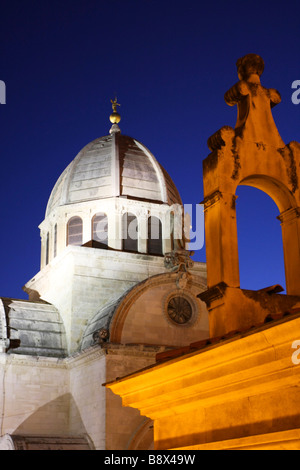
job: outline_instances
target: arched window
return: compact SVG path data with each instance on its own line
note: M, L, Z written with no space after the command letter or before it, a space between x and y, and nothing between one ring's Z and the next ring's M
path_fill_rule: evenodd
M82 219L76 216L71 218L68 222L67 229L67 245L82 245Z
M172 252L174 249L175 244L174 242L175 224L175 216L174 212L171 212L170 215L170 248Z
M55 224L54 229L54 238L53 253L53 257L56 257L57 253L57 224Z
M148 253L154 255L162 255L163 253L162 240L162 225L160 219L156 217L152 216L148 218Z
M122 232L123 246L123 250L127 251L131 251L138 252L138 224L136 216L130 213L124 213L122 221Z
M47 232L46 241L46 253L45 264L47 265L49 262L49 232Z
M92 220L92 240L94 240L102 243L106 245L108 245L108 219L106 214L104 213L98 213L96 214L95 214Z

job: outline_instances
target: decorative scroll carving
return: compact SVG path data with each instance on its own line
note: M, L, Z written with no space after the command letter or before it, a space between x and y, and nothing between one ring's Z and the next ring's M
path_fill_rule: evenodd
M232 141L235 135L235 132L233 128L229 126L223 126L222 128L215 133L208 139L207 143L210 150L213 151L217 149L222 149L220 148L230 143L232 143Z
M173 251L165 254L164 264L166 268L178 273L176 280L176 285L178 289L184 289L186 286L190 276L189 269L193 267L194 263L190 256L195 253L183 249L181 250Z
M94 343L97 344L101 344L107 341L109 336L109 332L107 329L103 328L101 328L101 329L95 332L94 331L93 337Z
M168 269L172 270L172 272L187 272L188 270L189 269L193 267L194 263L190 256L192 253L186 250L176 250L178 251L173 251L165 254L164 263L165 267Z
M243 81L241 81L236 84L229 90L225 93L224 97L225 101L228 105L233 106L243 99L245 96L249 95L250 91L249 87L247 83Z

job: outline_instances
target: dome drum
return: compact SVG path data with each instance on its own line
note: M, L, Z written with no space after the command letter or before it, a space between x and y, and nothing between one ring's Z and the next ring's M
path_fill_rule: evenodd
M110 198L66 206L56 208L51 215L44 220L40 226L42 247L41 254L41 269L62 252L69 245L85 245L90 242L98 242L92 246L110 249L128 251L153 255L162 255L172 250L174 243L174 213L180 227L182 222L181 211L178 211L178 207L141 201L136 201L125 198Z

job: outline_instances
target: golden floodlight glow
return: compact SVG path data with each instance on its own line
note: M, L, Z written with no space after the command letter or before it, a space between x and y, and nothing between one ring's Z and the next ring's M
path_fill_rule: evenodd
M285 145L278 131L271 110L281 99L278 91L261 86L260 77L264 68L263 58L255 54L248 54L237 61L239 81L225 93L225 101L229 106L238 105L236 128L225 125L208 139L209 155L203 160L203 175L207 278L207 289L196 296L206 304L209 315L209 339L157 354L157 363L131 375L107 384L106 387L122 398L122 404L139 410L141 415L154 421L154 450L176 449L189 451L226 449L231 450L300 450L300 302L300 143L295 141ZM252 186L265 192L277 205L281 224L286 278L286 295L282 294L282 287L278 285L268 286L255 291L240 288L238 245L236 218L236 190L239 185Z

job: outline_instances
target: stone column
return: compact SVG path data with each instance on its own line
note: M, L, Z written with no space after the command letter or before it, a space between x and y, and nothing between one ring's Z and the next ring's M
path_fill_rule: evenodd
M142 209L137 212L138 221L138 251L142 253L147 253L148 243L148 213L147 209Z
M122 216L124 211L125 211L121 201L117 198L114 198L114 208L110 212L109 216L108 233L109 245L110 247L118 250L122 250Z
M281 213L277 218L281 221L283 245L285 268L286 282L286 290L288 295L300 295L300 207L292 208Z
M206 246L207 268L207 278L208 288L212 287L222 282L231 287L239 287L240 284L239 271L238 246L237 237L236 212L235 205L236 196L229 193L223 193L217 191L210 196L206 197L204 201L205 213L205 226Z

